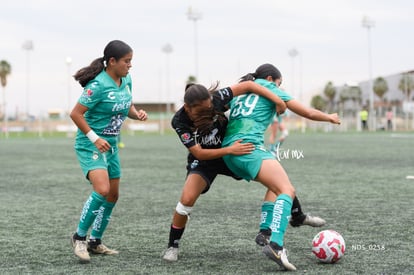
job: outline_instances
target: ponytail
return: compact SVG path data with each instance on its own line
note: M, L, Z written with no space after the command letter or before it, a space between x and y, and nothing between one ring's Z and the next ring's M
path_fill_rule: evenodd
M90 65L79 70L77 72L74 76L74 79L79 82L82 87L85 87L89 81L93 79L105 68L104 63L104 57L100 57L100 58L95 59Z
M254 81L257 77L257 73L249 73L244 76L240 78L239 82L250 81Z
M242 77L241 77L239 82L251 80L261 79L265 79L269 76L271 76L273 80L280 79L282 76L279 70L273 65L272 64L266 63L267 64L260 65L256 70L254 73L250 73Z

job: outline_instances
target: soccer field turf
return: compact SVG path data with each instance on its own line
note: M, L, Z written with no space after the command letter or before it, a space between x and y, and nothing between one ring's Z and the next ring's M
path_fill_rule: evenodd
M0 274L237 274L271 274L279 271L278 265L266 258L254 241L260 218L260 206L266 188L255 182L236 181L224 176L219 176L208 193L200 197L194 209L180 245L180 257L177 263L164 263L160 255L166 247L172 214L180 195L185 175L186 151L174 133L161 136L154 134L122 135L126 147L120 152L123 169L119 199L104 238L105 244L121 251L117 256L92 256L91 264L79 264L72 252L69 238L76 228L82 206L92 189L83 177L73 150L74 139L65 137L0 139L1 176L0 181L0 209L2 216L0 227ZM327 219L327 225L321 228L300 227L296 228L288 227L285 240L290 262L296 265L299 273L314 274L414 274L413 254L414 236L414 180L405 178L414 174L414 133L397 134L382 133L311 133L307 134L291 133L278 154L296 189L304 211ZM311 253L311 240L322 229L333 229L342 234L346 243L345 257L335 264L319 264Z

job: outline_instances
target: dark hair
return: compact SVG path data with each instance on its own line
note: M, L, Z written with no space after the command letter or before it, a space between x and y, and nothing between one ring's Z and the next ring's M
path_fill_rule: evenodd
M192 83L188 83L185 88L184 103L190 107L196 105L200 102L211 98L211 94L218 88L219 84L219 82L214 83L216 84L211 85L208 89L204 86L199 84Z
M254 73L249 73L242 77L241 77L239 82L247 81L251 80L252 81L256 79L265 79L269 76L271 76L273 80L279 79L282 77L280 72L274 65L267 63L266 64L260 65L256 70Z
M124 42L119 40L114 40L109 42L105 48L103 57L98 58L93 61L90 65L79 70L77 72L74 76L75 80L79 82L82 87L85 87L89 81L93 79L104 69L106 64L109 62L110 58L115 58L116 61L123 57L128 53L132 52L132 48Z
M226 119L223 112L217 111L212 105L212 108L205 109L199 110L196 117L193 122L194 126L193 130L197 130L201 134L207 134L214 128L214 124L217 120L221 123L226 121ZM217 82L208 89L202 85L198 84L190 83L186 85L186 89L184 97L184 102L187 106L192 107L196 106L201 102L212 98L212 94L218 87L220 83Z

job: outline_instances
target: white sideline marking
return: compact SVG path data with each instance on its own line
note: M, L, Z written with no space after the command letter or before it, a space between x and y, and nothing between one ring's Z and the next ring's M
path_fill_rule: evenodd
M391 134L391 137L394 138L414 138L414 135L412 134Z
M414 180L414 175L408 175L407 174L406 179L410 179Z

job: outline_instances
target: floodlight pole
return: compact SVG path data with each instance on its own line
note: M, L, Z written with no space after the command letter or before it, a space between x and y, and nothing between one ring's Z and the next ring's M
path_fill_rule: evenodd
M33 49L33 42L32 40L28 40L23 43L22 47L26 52L26 115L28 119L30 115L30 90L30 51L34 50Z
M68 96L67 100L67 114L68 118L70 116L71 104L71 70L72 58L68 56L67 58L66 56L65 62L67 66L67 73L68 81L67 92Z
M371 28L375 27L375 22L368 17L369 16L364 16L362 20L362 26L367 29L368 45L368 64L369 74L368 87L370 100L369 111L369 117L371 129L373 131L375 131L376 125L375 121L374 106L374 96L372 74L372 56L371 51L372 53L371 44Z
M5 137L7 138L9 137L8 120L7 110L6 97L6 86L3 86L3 115L4 125Z
M292 58L292 90L291 92L296 94L295 87L295 66L294 61L295 57L299 55L299 53L296 48L293 48L288 51L289 56Z
M167 43L167 44L163 46L162 50L166 55L166 100L167 104L166 109L167 117L169 118L171 112L170 99L170 62L169 57L173 50L172 46L171 45Z
M201 19L202 18L202 14L193 10L191 6L190 6L188 10L187 15L188 19L194 22L194 47L195 67L195 77L197 81L198 79L198 40L197 25L197 21Z
M297 49L293 48L288 51L289 56L292 58L292 91L290 92L297 94L297 98L301 103L302 99L302 60L301 55ZM299 86L298 91L295 91L295 69L294 60L296 56L299 56ZM301 121L301 131L303 134L306 130L306 122L304 118L302 116Z

